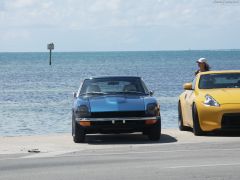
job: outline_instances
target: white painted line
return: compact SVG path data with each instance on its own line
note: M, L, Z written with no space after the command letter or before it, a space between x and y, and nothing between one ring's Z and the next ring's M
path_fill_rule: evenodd
M22 157L16 157L14 158L4 158L0 159L0 161L13 160L20 159Z
M188 168L193 168L206 167L210 167L225 166L240 166L240 163L230 163L228 164L205 164L199 165L185 166L180 166L166 167L167 168L173 169Z
M23 156L15 158L5 158L1 159L0 157L0 161L1 161L9 159L17 159L34 158L58 157L65 157L84 156L100 156L119 155L140 154L144 154L163 153L177 153L186 152L213 151L240 151L240 148L224 149L217 149L212 148L208 149L196 149L190 150L192 149L184 150L170 150L146 151L138 151L130 150L126 152L109 152L97 153L93 152L89 153L85 153L82 151L77 149L73 150L63 151L42 152L35 154L24 154ZM79 151L79 154L72 155L67 153L78 153ZM82 153L82 154L80 153L81 151Z
M240 151L240 148L236 148L234 149L205 149L189 150L170 150L160 151L162 150L158 151L134 151L122 152L116 153L112 152L106 153L96 153L92 152L91 154L81 153L83 154L77 154L77 156L96 156L113 155L121 155L138 154L143 154L160 153L169 153L186 152L197 152L202 151L200 152L205 151ZM69 157L74 156L76 155L64 155L64 157ZM81 152L79 151L73 151L76 152Z

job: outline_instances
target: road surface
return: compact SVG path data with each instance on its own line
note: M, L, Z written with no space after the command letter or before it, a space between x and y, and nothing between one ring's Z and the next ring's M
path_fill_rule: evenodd
M11 179L19 180L24 179L44 180L47 179L51 180L72 179L90 180L95 179L101 180L126 179L150 180L165 179L240 179L240 135L226 135L199 137L195 137L189 132L179 132L176 130L164 130L162 138L159 142L152 142L143 136L138 134L128 135L100 135L88 136L86 144L75 144L71 142L71 138L66 135L45 136L21 137L10 137L0 138L0 180ZM27 143L35 143L33 148L38 147L39 153L32 153L26 152L23 146L30 148L30 145L27 147ZM15 147L12 143L17 140L20 142L15 142ZM69 142L65 140L69 138ZM11 146L13 149L11 153Z

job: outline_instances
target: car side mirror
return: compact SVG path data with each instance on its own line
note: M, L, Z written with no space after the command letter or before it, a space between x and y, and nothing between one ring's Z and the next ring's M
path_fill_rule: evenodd
M153 96L154 92L155 91L149 91L149 95L152 96Z
M75 92L73 92L73 98L76 98L77 97L77 93Z
M193 90L192 85L192 83L185 83L183 86L184 90Z

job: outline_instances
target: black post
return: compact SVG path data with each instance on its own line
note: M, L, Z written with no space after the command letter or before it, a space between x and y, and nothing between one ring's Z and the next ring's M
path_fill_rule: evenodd
M51 58L52 52L53 48L54 50L54 45L55 44L51 43L47 45L47 49L51 50L50 51L49 58L49 63L50 67L52 63L51 61L52 57Z
M51 55L52 49L50 49L50 53L49 60L49 65L51 65Z

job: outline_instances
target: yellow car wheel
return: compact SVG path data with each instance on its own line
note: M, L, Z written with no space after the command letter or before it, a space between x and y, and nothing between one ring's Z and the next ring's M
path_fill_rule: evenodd
M195 104L193 104L192 114L193 120L193 131L194 135L199 136L204 135L204 130L203 132L199 123L199 120L197 108Z

